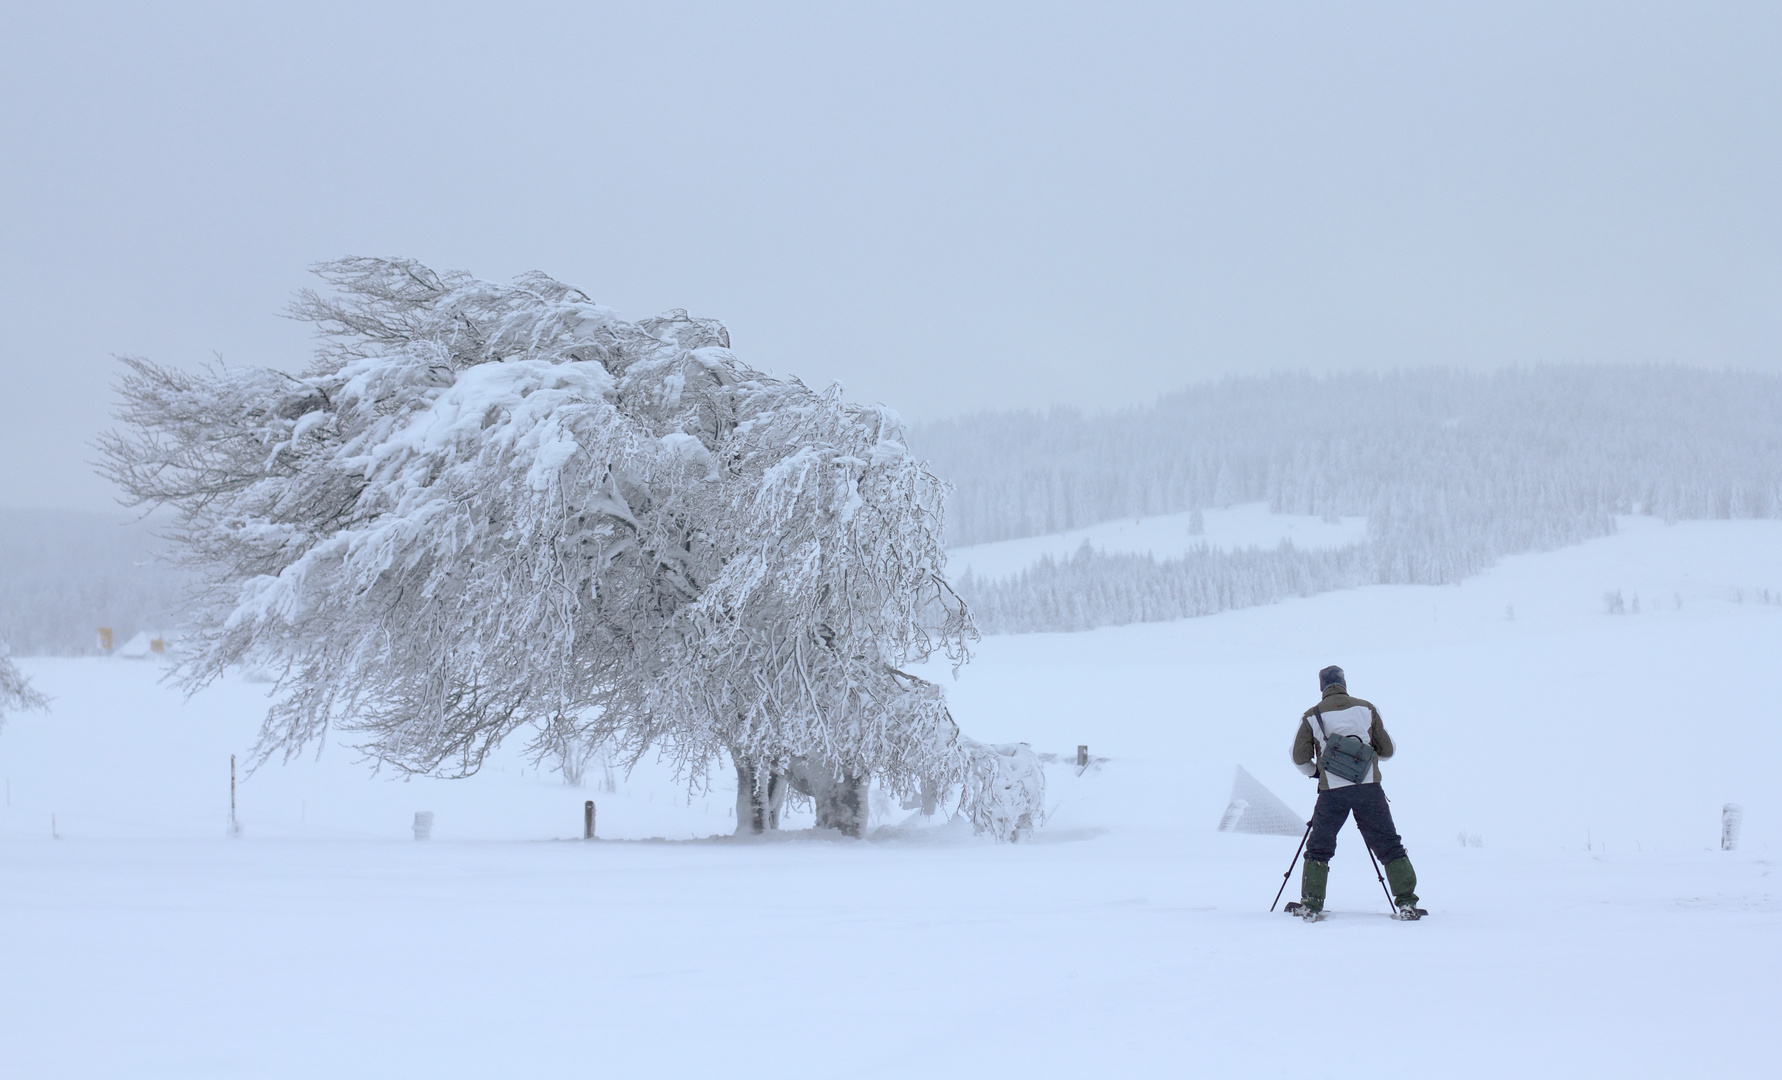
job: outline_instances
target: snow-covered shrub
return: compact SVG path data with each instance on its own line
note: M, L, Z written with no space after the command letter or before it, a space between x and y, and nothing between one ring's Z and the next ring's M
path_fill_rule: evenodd
M181 678L195 690L234 665L263 666L279 676L259 753L295 755L339 725L374 759L411 772L468 775L508 735L526 728L531 755L578 772L591 746L613 745L631 760L659 748L696 778L726 756L739 773L739 829L769 826L793 764L838 786L837 806L862 805L869 776L895 792L968 782L972 760L936 687L901 670L938 652L961 664L976 630L944 577L943 484L908 452L896 414L758 372L736 359L722 325L677 312L631 324L572 288L535 273L503 287L397 260L349 259L319 268L337 295L304 292L292 311L317 326L325 343L305 374L215 366L194 374L130 359L119 431L102 440L107 473L140 504L170 504L180 515L172 537L205 586ZM857 833L864 813L834 823Z
M9 648L5 642L0 642L0 725L8 712L47 708L48 699L32 687L26 678L11 661Z
M1044 823L1045 780L1040 760L1026 743L988 744L962 739L968 762L958 811L967 816L977 832L990 834L997 839L1012 842L1031 838L1033 830Z

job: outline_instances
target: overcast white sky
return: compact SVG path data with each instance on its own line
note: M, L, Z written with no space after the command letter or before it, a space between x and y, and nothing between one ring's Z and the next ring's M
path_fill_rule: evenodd
M5 4L0 28L0 506L111 507L87 443L109 420L116 354L294 367L308 358L308 333L277 314L313 262L347 254L399 254L501 280L534 268L578 285L631 318L678 306L726 321L745 360L930 419L991 407L1116 406L1224 373L1562 361L1676 362L1782 371L1782 5L1705 3L972 5L353 4L264 12L238 2L149 13L74 4Z

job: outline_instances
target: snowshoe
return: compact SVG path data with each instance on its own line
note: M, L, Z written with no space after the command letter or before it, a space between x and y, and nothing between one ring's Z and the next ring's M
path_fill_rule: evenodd
M1420 919L1428 914L1427 910L1407 904L1397 906L1391 917L1400 921L1414 921Z
M1293 915L1307 922L1321 921L1324 917L1324 911L1309 908L1300 901L1288 902L1284 909L1287 914Z

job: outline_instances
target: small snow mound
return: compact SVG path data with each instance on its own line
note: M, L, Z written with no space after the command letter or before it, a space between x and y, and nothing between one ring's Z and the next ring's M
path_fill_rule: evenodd
M146 631L140 631L116 651L116 656L132 659L146 659L160 654L165 650L154 647L163 640L157 635L153 635Z

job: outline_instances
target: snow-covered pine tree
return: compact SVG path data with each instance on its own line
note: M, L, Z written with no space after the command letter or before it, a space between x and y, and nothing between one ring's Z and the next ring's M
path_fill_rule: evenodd
M533 756L562 760L610 738L634 758L662 746L695 778L728 753L752 803L738 827L770 827L776 790L794 764L840 789L830 821L853 831L845 806L870 774L895 791L959 784L981 763L959 739L939 690L901 670L938 650L961 663L973 626L943 577L942 485L905 450L896 417L747 368L730 352L724 327L677 312L633 324L540 273L501 287L403 260L347 259L318 268L334 294L302 293L292 313L317 325L324 345L305 374L215 366L193 374L135 359L121 385L123 429L102 439L107 472L137 504L171 505L179 516L171 537L204 586L182 679L196 690L236 663L270 667L280 678L258 751L293 756L339 725L372 758L406 771L467 776L510 734L527 728Z

